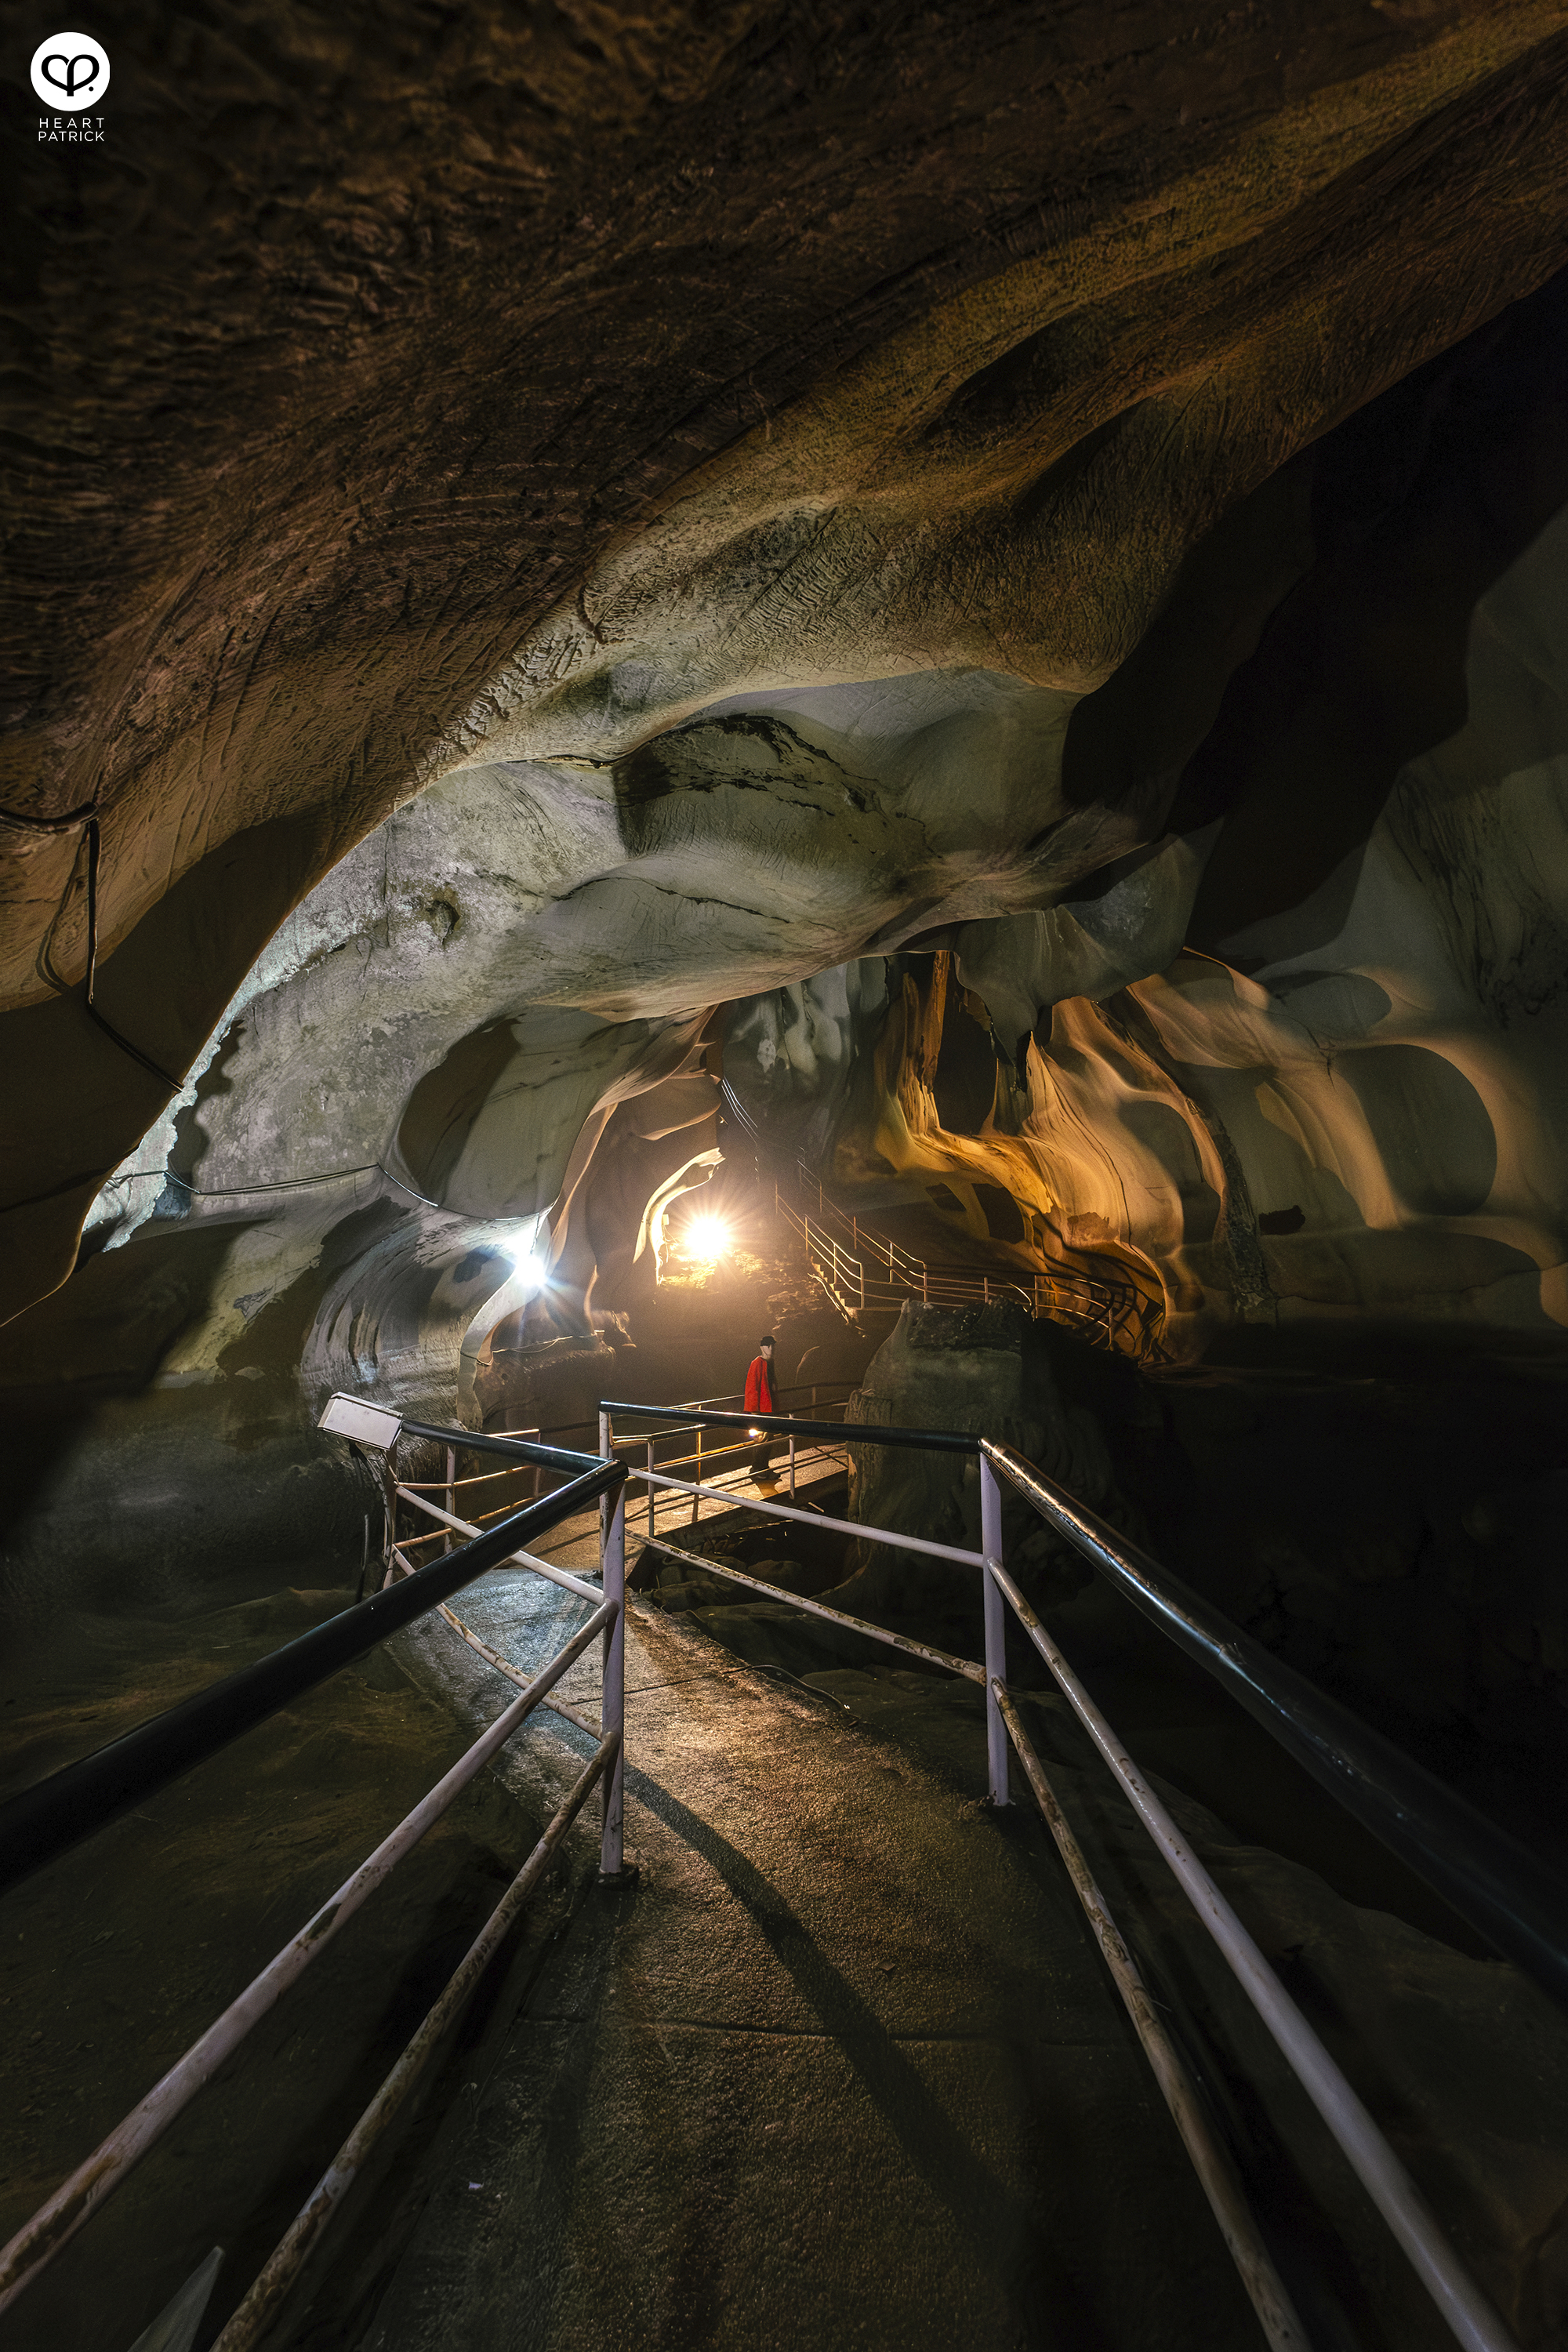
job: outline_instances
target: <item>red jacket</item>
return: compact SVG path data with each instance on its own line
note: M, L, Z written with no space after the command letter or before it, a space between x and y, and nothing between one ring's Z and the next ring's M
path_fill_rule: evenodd
M749 1366L745 1389L745 1411L769 1414L777 1412L773 1370L767 1359L759 1354Z

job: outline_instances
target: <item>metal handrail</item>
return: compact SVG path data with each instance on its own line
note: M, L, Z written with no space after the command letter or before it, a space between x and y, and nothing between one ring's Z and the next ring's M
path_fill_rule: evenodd
M536 1440L524 1440L403 1418L401 1425L403 1434L483 1452L500 1453L521 1464L531 1464L569 1474L580 1474L589 1463L597 1464L603 1459L595 1453L545 1445Z
M1342 1804L1488 1940L1559 2002L1568 2007L1568 1889L1529 1850L1336 1700L1323 1693L1009 1447L984 1439L983 1455L1144 1615L1213 1676Z
M837 1423L761 1412L701 1411L683 1406L637 1404L623 1401L605 1401L600 1409L605 1414L648 1418L664 1418L695 1426L713 1425L759 1431L767 1434L824 1436L852 1444L869 1443L892 1446L975 1454L980 1451L981 1439L966 1433L902 1429L882 1424Z
M1147 1612L1163 1624L1175 1593L1197 1601L1141 1553L1142 1577L1120 1558L1110 1531L1007 1447L955 1433L871 1429L869 1440L900 1445L931 1437L940 1450L979 1453L983 1551L969 1554L884 1529L854 1526L863 1539L923 1552L937 1550L981 1570L989 1780L992 1803L1010 1804L1006 1740L1015 1745L1193 2161L1273 2352L1309 2352L1305 2334L1234 2174L1204 2119L1201 2096L1157 2021L1010 1698L1006 1684L1005 1605L1012 1608L1133 1806L1195 1911L1394 2234L1451 2332L1467 2352L1520 2352L1512 2336L1458 2257L1431 2209L1346 2078L1131 1759L1003 1563L1001 1473L1008 1476L1100 1567L1121 1566L1151 1603L1159 1583L1168 1590ZM921 1648L896 1633L670 1545L649 1529L649 1541L661 1551L906 1652ZM956 1674L975 1675L973 1663L926 1650L923 1654ZM747 1506L772 1518L805 1516L758 1498ZM677 1486L649 1470L627 1474L648 1487ZM616 1407L601 1407L607 1452ZM1462 1805L1430 1781L1439 1798ZM1410 1774L1429 1778L1401 1758Z
M855 1213L846 1213L829 1199L820 1175L796 1156L788 1173L796 1189L816 1189L818 1218L832 1217L849 1231L854 1256L840 1252L829 1233L821 1236L832 1256L833 1280L814 1268L817 1278L840 1307L850 1312L847 1294L837 1286L840 1271L852 1266L860 1314L871 1305L888 1306L917 1293L926 1304L988 1304L1013 1295L1038 1319L1051 1311L1043 1302L1047 1294L1081 1288L1087 1299L1063 1299L1055 1318L1104 1330L1106 1346L1114 1347L1117 1318L1130 1306L1127 1288L1063 1264L1035 1271L1029 1283L995 1280L954 1268L935 1270L889 1237L863 1225ZM759 1150L764 1147L764 1135L729 1081L721 1078L721 1094L727 1114L740 1125ZM869 1300L861 1250L886 1265L889 1280L869 1287L887 1296ZM775 1212L798 1226L810 1252L809 1218L784 1204L776 1175L773 1180Z
M1001 1474L1184 1650L1224 1684L1255 1718L1369 1830L1498 1950L1515 1963L1558 2002L1568 2007L1568 1890L1525 1847L1351 1711L1291 1669L1153 1559L1083 1507L1010 1447L963 1433L912 1431L858 1423L835 1425L782 1416L687 1413L689 1423L755 1427L779 1436L831 1434L843 1443L978 1454ZM612 1414L672 1414L676 1409L612 1403L603 1408Z
M675 1410L684 1416L695 1412L742 1407L744 1400L743 1389L710 1397L694 1399ZM826 1381L815 1383L802 1382L779 1385L774 1393L781 1399L810 1391L814 1398L818 1389L842 1388L852 1393L857 1384L851 1381ZM533 1433L536 1437L551 1436L559 1437L575 1430L594 1431L596 1423L590 1418L571 1423L550 1425L548 1429ZM475 1441L465 1432L461 1443L466 1445ZM510 1433L495 1433L496 1438L507 1438ZM847 1399L831 1401L842 1403Z
M1012 1579L998 1564L993 1575L1210 1936L1388 2226L1458 2341L1469 2352L1520 2352L1513 2337L1453 2250L1435 2213L1352 2087L1159 1798L1155 1795ZM982 1479L995 1475L987 1461Z
M886 1294L886 1303L915 1294L926 1304L1001 1303L1011 1296L1038 1317L1043 1291L1082 1290L1085 1302L1070 1301L1078 1320L1105 1325L1108 1345L1111 1339L1114 1315L1127 1302L1116 1286L1081 1270L1065 1265L1034 1270L1027 1280L973 1274L959 1266L934 1266L829 1201L819 1176L797 1160L790 1174L795 1187L816 1190L818 1219L832 1218L850 1234L850 1252L842 1251L831 1234L818 1226L819 1240L814 1238L811 1215L783 1200L778 1178L773 1179L774 1211L797 1231L810 1251L815 1247L830 1255L835 1290L841 1274L847 1270L859 1295L859 1309L866 1312L872 1292ZM887 1280L867 1284L865 1266L867 1257L886 1268Z
M835 1283L847 1272L858 1294L862 1313L875 1294L886 1293L889 1299L918 1295L926 1304L1003 1303L1009 1296L1034 1311L1037 1303L1035 1284L928 1264L830 1204L826 1210L851 1231L851 1250L844 1251L831 1234L813 1223L811 1216L784 1202L774 1181L775 1212L805 1239L807 1248L829 1256ZM888 1279L867 1281L866 1258L886 1267ZM1077 1276L1092 1289L1091 1277Z
M588 1795L620 1756L625 1734L617 1728L605 1738L392 2071L384 2081L213 2347L213 2352L246 2352L264 2337L320 2236L400 2112L422 2073L463 2011Z
M464 1441L580 1473L565 1486L526 1506L468 1543L356 1604L250 1665L210 1685L16 1795L0 1807L0 1893L20 1882L442 1602L500 1561L625 1481L620 1462L459 1433ZM445 1439L453 1433L405 1421L405 1433Z
M604 1625L618 1614L614 1603L605 1602L590 1618L414 1809L307 1922L0 2252L0 2312L4 2312L120 2185L269 2011L541 1703Z
M894 1547L962 1565L983 1565L984 1555L962 1548L872 1528L861 1523L842 1520L819 1513L758 1500L746 1505L771 1517L810 1526L815 1529L845 1534L872 1542L884 1541ZM658 1473L628 1469L628 1480L652 1489L663 1489L689 1496L716 1496L726 1492L710 1486L679 1480Z
M614 1459L481 1436L480 1449L580 1475L485 1532L397 1483L393 1457L405 1431L447 1443L449 1474L462 1432L404 1422L394 1411L341 1395L331 1400L321 1424L383 1454L386 1491L473 1539L425 1570L413 1570L391 1540L386 1585L370 1599L14 1800L0 1820L31 1868L176 1772L185 1769L398 1629L435 1608L521 1691L451 1769L0 2251L0 2311L6 2309L73 2237L392 1871L539 1706L553 1706L597 1740L595 1755L365 2115L346 2153L378 2137L477 1984L485 1966L595 1784L604 1782L601 1880L626 1883L623 1845L625 1706L625 1467ZM504 1559L519 1560L591 1604L588 1615L545 1665L530 1676L491 1649L445 1606L445 1598ZM248 2345L347 2181L341 2178L328 2194L319 2193L223 2336L225 2346ZM614 1492L614 1509L602 1508L599 1585L533 1557L520 1538L546 1530ZM552 1694L572 1665L596 1639L604 1654L598 1726Z
M1233 2155L1218 2133L1198 2086L1189 2074L1176 2042L1163 2022L1109 1908L1009 1694L999 1682L994 1690L1013 1744L1079 1900L1083 1912L1142 2047L1273 2352L1311 2352L1310 2342L1251 2211Z
M0 1811L0 1885L9 1833L54 1822L58 1852L507 1558L538 1569L595 1606L558 1655L0 2254L0 2310L69 2238L458 1790L599 1634L605 1648L598 1749L563 1807L221 2338L222 2352L250 2352L317 2236L474 1986L592 1785L605 1790L602 1872L614 1884L628 1875L622 1864L626 1483L734 1504L731 1489L628 1467L616 1457L613 1415L980 1457L982 1548L979 1552L746 1497L743 1503L766 1517L806 1521L979 1572L984 1666L648 1536L659 1551L983 1685L992 1801L1009 1803L1006 1740L1010 1736L1204 2186L1273 2352L1306 2352L1306 2336L1179 2053L1162 2029L1013 1705L1005 1676L1005 1606L1011 1607L1466 2352L1519 2352L1512 2337L1463 2266L1411 2178L1003 1566L1001 1480L1005 1479L1188 1654L1201 1662L1332 1792L1468 1917L1477 1918L1476 1885L1501 1902L1512 1942L1478 1917L1491 1940L1559 1997L1568 1980L1560 1927L1564 1893L1511 1839L1234 1626L1011 1448L961 1432L826 1423L785 1415L607 1402L601 1407L601 1453L558 1491L482 1533L400 1482L388 1461L388 1493L472 1539L426 1569L409 1570L395 1540L388 1547L405 1580L37 1786ZM601 1500L602 1588L533 1559L521 1543ZM578 1468L563 1451L384 1416L394 1435L369 1441L390 1454L399 1433ZM1427 1849L1439 1834L1458 1858L1453 1887ZM71 1826L95 1786L100 1810ZM492 1664L521 1685L524 1677L493 1653Z

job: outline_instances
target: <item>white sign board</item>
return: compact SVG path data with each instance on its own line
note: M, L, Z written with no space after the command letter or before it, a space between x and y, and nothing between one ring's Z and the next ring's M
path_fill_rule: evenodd
M384 1450L393 1445L400 1433L403 1421L398 1413L339 1392L333 1395L320 1418L319 1427L372 1447Z

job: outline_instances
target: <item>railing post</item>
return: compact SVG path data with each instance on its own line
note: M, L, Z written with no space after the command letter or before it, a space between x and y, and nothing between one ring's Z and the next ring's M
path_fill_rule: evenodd
M599 1453L603 1459L614 1459L614 1438L612 1416L602 1408L598 1415ZM598 1507L600 1546L602 1560L607 1544L610 1522L610 1504L607 1493L599 1497Z
M446 1507L449 1515L455 1515L455 1496L457 1448L449 1444L446 1449L447 1481L446 1487ZM454 1547L455 1538L453 1530L447 1529L444 1551L449 1552Z
M602 1553L602 1574L605 1601L616 1603L616 1614L602 1637L601 1738L616 1730L623 1736L613 1767L603 1780L603 1823L600 1870L600 1884L624 1885L634 1874L626 1865L624 1853L625 1693L624 1682L626 1599L625 1558L626 1486L624 1482L615 1492Z
M1009 1804L1007 1730L992 1685L1006 1683L1005 1649L1005 1603L988 1563L982 1568L989 1793L993 1805L1000 1807ZM992 1465L983 1453L979 1457L981 1490L982 1550L989 1560L1003 1561L1002 1508L1000 1486Z
M703 1482L702 1446L703 1441L703 1426L699 1423L697 1430L697 1457L695 1484L700 1487ZM695 1527L699 1521L700 1499L696 1494L692 1496L689 1525Z
M789 1441L789 1492L793 1502L796 1496L796 1439L792 1431Z
M651 1479L655 1465L655 1439L650 1436L647 1442L646 1454L646 1465L648 1475L647 1489L647 1540L651 1544L655 1537L655 1489Z
M395 1490L397 1475L396 1464L398 1441L395 1437L381 1456L385 1522L385 1548L384 1564L383 1590L393 1582L395 1574L393 1554L396 1538L397 1496Z

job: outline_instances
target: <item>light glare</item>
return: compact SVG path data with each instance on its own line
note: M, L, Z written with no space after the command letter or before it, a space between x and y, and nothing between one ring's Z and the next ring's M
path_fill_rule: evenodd
M697 1261L711 1265L723 1255L729 1245L729 1234L724 1220L715 1213L708 1213L690 1219L687 1227L685 1239L689 1255Z

